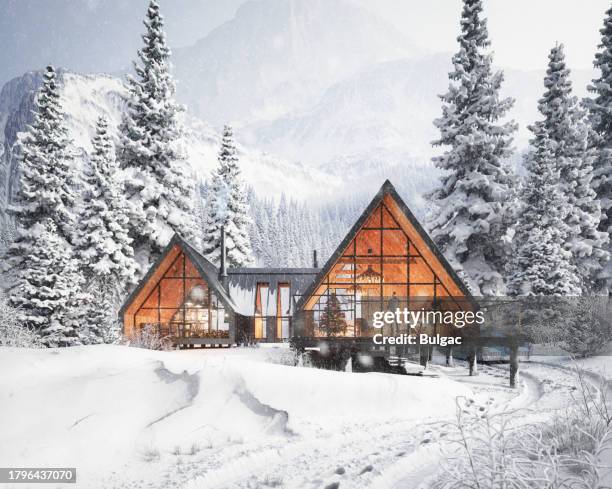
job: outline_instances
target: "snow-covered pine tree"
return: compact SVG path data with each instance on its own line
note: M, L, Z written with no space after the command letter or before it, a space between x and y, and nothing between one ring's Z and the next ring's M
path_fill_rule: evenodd
M10 246L13 242L15 238L15 226L13 222L8 219L0 226L0 256L4 255L8 250Z
M247 192L247 202L250 213L250 218L249 233L253 256L255 263L261 266L265 266L263 258L265 251L265 243L268 224L266 218L267 216L263 206L257 198L253 189L249 188Z
M277 223L275 217L276 213L273 199L268 198L263 203L263 223L260 229L260 233L262 236L262 263L266 266L274 266L279 255L279 251L275 245L275 239L278 235Z
M31 253L37 236L31 233L36 224L51 218L67 247L72 240L74 217L72 211L75 202L73 170L71 164L72 156L63 114L60 103L59 89L54 68L47 65L43 79L43 83L35 100L36 111L32 122L20 141L21 159L20 163L21 177L15 204L11 206L10 211L15 217L16 224L15 237L7 252L6 263L8 269L15 271L28 266L24 261Z
M443 154L433 159L436 166L445 172L440 185L429 196L437 210L429 216L428 223L433 238L456 269L464 271L472 288L477 294L492 295L504 293L503 272L507 257L508 244L507 231L510 224L509 206L512 198L513 176L507 160L511 152L512 134L516 129L515 122L501 122L515 101L509 98L500 98L499 92L503 79L503 72L492 72L492 56L487 51L490 45L481 0L464 0L461 21L461 33L458 38L459 51L453 58L454 70L449 74L450 84L448 92L442 96L442 117L434 121L442 136L432 144L449 148Z
M556 144L551 138L546 127L542 124L529 127L535 133L531 143L532 148L526 158L525 164L528 174L522 190L519 211L519 220L515 231L513 257L509 267L508 289L511 294L522 296L554 295L561 296L575 296L581 293L580 282L570 251L565 248L568 230L565 220L567 216L567 208L560 184L560 173L555 160L555 150Z
M289 208L286 196L283 191L280 199L276 214L276 230L273 244L276 250L276 258L278 265L276 266L287 267L290 259L290 247L291 245L289 233Z
M134 255L127 229L128 224L127 207L117 175L117 167L106 120L101 116L97 122L95 135L92 141L93 149L88 167L84 171L84 184L83 201L80 211L75 240L75 253L82 265L84 276L88 281L97 277L105 279L110 278L119 292L123 292L127 284L134 283L137 265L134 260Z
M74 242L74 251L88 288L96 299L88 305L87 324L89 338L84 340L91 343L100 343L106 335L109 320L113 322L119 299L124 293L128 285L135 282L137 266L131 244L132 240L128 235L128 223L127 206L120 181L117 176L117 166L106 120L101 116L97 121L95 135L92 141L93 148L88 166L84 168L83 196Z
M562 346L564 350L578 357L584 358L607 350L609 343L612 338L612 319L610 312L608 298L604 296L581 297L571 301L559 329L562 340Z
M560 176L561 188L564 198L563 204L566 209L567 238L565 248L572 252L573 262L580 277L582 292L592 292L598 288L598 279L608 258L607 246L608 235L597 230L601 217L601 206L591 185L593 175L592 160L592 153L588 148L588 130L585 111L581 108L578 98L573 96L569 70L566 65L563 44L559 44L551 49L548 66L544 81L545 91L537 106L544 119L535 123L534 132L538 132L540 127L544 127L552 142L553 154Z
M197 236L202 236L204 232L205 228L206 218L206 204L208 197L208 185L206 181L196 183L195 201L194 204L194 210L195 220L197 228L196 232Z
M241 178L239 162L232 129L228 124L224 127L221 147L218 157L218 165L211 179L207 204L207 214L203 239L203 250L206 256L215 264L219 264L221 253L221 229L225 228L227 265L233 267L245 266L252 263L252 254L249 234L250 218L244 185Z
M62 237L58 234L56 226L51 218L47 218L41 222L35 223L31 229L32 243L28 257L28 266L19 269L16 283L9 298L11 306L17 309L20 321L27 327L32 327L37 331L46 346L71 346L81 344L78 322L81 314L80 305L84 299L81 290L83 279L78 269L77 263Z
M117 313L124 295L119 293L116 284L110 276L96 276L85 285L86 293L82 295L81 306L83 312L79 319L80 324L79 333L84 344L116 343L120 338L120 330Z
M174 100L175 84L170 72L169 60L170 52L167 44L157 0L150 0L145 21L146 33L142 36L145 46L138 51L139 62L134 63L136 77L128 77L128 87L127 106L119 132L118 158L121 168L126 170L125 187L130 209L130 235L138 262L146 269L176 232L194 242L197 238L194 214L194 181L179 145L182 131L178 116L183 109Z
M609 238L609 244L612 245L612 6L606 11L603 28L599 30L601 34L601 42L595 55L594 66L599 72L599 76L593 80L588 89L592 96L585 100L589 113L590 130L589 135L589 145L594 152L593 173L593 180L592 185L595 190L602 209L602 217L599 224L599 230L608 234ZM608 265L608 279L612 284L612 266ZM610 245L607 250L612 251Z

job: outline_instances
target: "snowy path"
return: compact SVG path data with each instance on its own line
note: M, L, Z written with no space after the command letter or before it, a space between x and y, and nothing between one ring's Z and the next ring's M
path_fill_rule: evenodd
M499 402L491 411L517 410L516 422L524 424L549 417L555 412L566 408L576 388L576 374L571 369L543 363L522 363L520 367L519 388L516 397L510 399L505 406ZM418 447L411 456L404 460L400 460L386 468L368 487L379 489L427 489L438 469L441 444L444 444L444 437L437 436L435 442L425 447ZM490 376L507 379L508 375L507 366L480 366L480 380L473 381L481 387L487 383L481 378ZM593 381L600 381L597 377L592 377Z

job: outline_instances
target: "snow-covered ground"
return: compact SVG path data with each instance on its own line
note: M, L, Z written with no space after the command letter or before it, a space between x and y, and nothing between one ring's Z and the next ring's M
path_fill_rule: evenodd
M480 366L478 377L469 377L464 366L452 368L431 365L425 377L337 372L283 365L269 361L287 355L286 349L275 347L158 352L118 346L90 346L47 350L0 349L0 459L2 466L67 466L78 467L78 488L179 488L276 487L303 488L426 487L427 481L436 471L445 434L444 424L454 418L456 397L466 397L493 411L525 408L529 417L546 416L565 407L575 387L575 379L570 370L541 364L523 364L519 389L509 389L505 368Z

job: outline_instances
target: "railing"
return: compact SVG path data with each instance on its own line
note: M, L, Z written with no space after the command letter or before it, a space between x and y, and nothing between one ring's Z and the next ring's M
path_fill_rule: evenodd
M147 323L139 326L143 328L147 326L152 326L157 334L158 335L163 338L170 338L174 339L181 338L208 339L230 339L229 330L207 330L200 328L198 324L186 323Z

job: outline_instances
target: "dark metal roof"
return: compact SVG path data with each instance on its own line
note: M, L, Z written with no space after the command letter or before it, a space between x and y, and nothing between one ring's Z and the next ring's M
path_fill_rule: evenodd
M356 236L358 232L365 222L382 201L385 195L390 195L396 202L402 211L450 276L456 283L465 296L474 307L476 303L472 295L464 283L433 241L404 201L399 195L391 182L387 179L379 190L376 195L358 219L316 277L302 295L297 303L296 308L300 310L335 264L342 254L344 250Z

